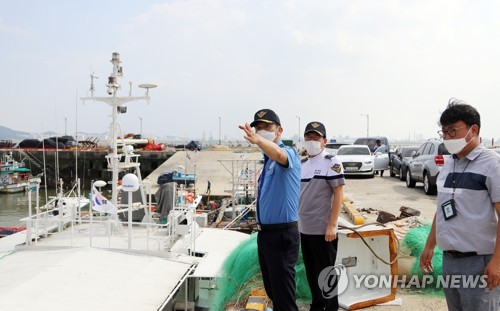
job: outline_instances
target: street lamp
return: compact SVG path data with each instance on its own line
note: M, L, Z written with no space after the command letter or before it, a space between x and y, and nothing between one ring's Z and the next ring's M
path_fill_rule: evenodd
M67 117L63 118L65 119L65 136L67 136Z
M301 133L300 118L301 117L297 116L295 117L298 118L298 142L302 141L301 140L300 138L301 136L300 131Z
M140 123L140 132L141 138L143 138L142 135L142 117L139 117Z
M366 116L367 120L367 137L369 137L369 114L361 114L359 115Z
M219 121L219 145L221 145L221 118L220 116L218 117Z

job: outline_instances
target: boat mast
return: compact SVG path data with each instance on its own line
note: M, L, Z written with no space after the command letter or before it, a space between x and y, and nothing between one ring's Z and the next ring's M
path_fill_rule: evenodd
M121 156L118 153L118 146L117 142L118 136L118 127L117 118L119 113L125 113L127 108L123 105L129 102L140 100L146 100L149 104L149 89L156 87L156 85L150 84L143 84L138 86L146 89L145 95L137 97L131 96L131 93L127 96L120 97L116 94L121 87L117 79L123 77L123 72L120 59L120 54L115 51L112 55L111 63L113 64L113 71L109 77L108 76L107 92L109 96L105 97L94 97L94 81L95 76L91 74L91 97L80 98L84 101L90 100L105 103L111 106L112 110L112 122L110 126L111 134L110 140L111 138L109 154L105 157L108 159L108 170L112 170L112 203L117 207L117 200L118 172L118 164Z

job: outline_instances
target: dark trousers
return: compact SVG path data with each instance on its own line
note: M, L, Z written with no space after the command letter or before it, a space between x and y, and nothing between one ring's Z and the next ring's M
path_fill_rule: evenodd
M312 296L311 311L315 311L324 310L329 311L338 310L339 306L338 301L338 296L329 299L325 299L322 292L318 284L318 279L321 271L327 267L334 266L336 259L338 243L338 239L331 242L327 242L324 235L309 235L300 233L301 245L303 259L307 277Z
M296 288L295 279L295 265L298 259L299 247L299 233L297 227L273 231L259 231L257 238L259 261L264 285L267 295L273 301L273 311L298 311L295 292Z
M495 311L499 310L500 296L500 288L498 287L491 291L481 286L481 281L478 281L477 286L466 286L466 280L471 280L479 278L484 272L484 270L491 259L493 255L480 255L458 258L451 256L444 251L443 257L442 270L442 274L445 279L455 276L461 276L460 282L450 282L453 286L444 287L444 293L449 311L469 311L467 310Z

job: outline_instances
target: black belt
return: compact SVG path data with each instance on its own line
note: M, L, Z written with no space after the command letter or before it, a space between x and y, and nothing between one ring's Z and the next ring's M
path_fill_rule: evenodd
M452 257L457 258L461 258L475 256L477 255L477 252L461 252L453 250L447 250L449 251L444 251L445 254L447 254Z
M294 222L285 223L277 224L257 224L257 227L258 231L274 231L287 229L291 228L298 227L298 222L296 221Z

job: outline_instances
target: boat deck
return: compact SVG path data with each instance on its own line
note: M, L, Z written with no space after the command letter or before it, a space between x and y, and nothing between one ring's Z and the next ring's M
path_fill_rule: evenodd
M157 182L158 177L164 172L176 169L182 173L196 174L195 191L198 194L205 194L207 189L207 182L211 181L211 187L210 196L229 196L232 189L231 173L224 166L221 161L231 170L231 161L237 160L242 162L246 160L257 161L262 158L262 153L254 151L247 152L239 151L220 151L205 150L201 151L178 151L143 180L151 182L151 194L155 194L160 186ZM257 169L262 168L262 163L257 162Z
M36 301L36 310L72 310L76 311L93 310L128 310L132 311L145 310L156 310L164 303L165 297L174 292L179 281L190 272L192 264L180 262L152 256L141 256L114 251L95 248L73 248L47 249L36 247L17 251L13 255L4 257L0 266L0 273L8 282L0 283L0 304L3 310L26 310L24 300Z

